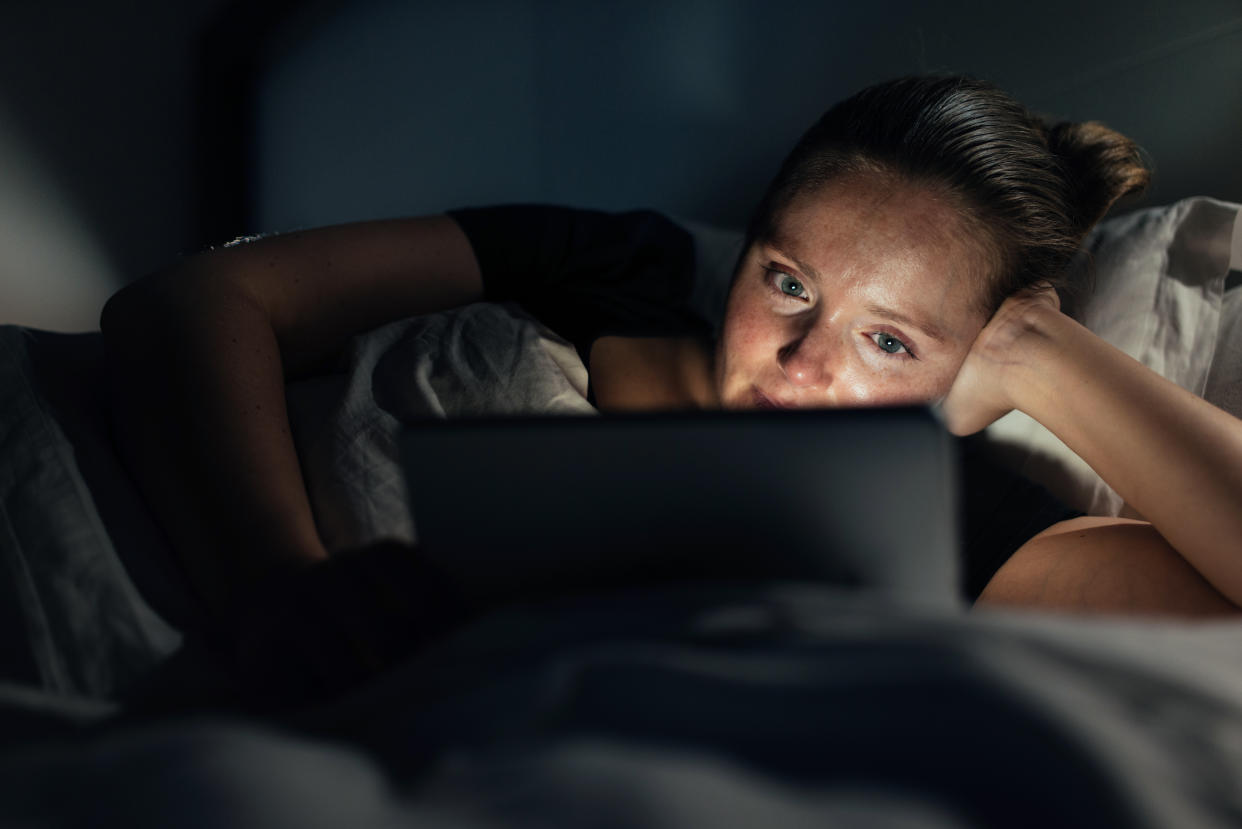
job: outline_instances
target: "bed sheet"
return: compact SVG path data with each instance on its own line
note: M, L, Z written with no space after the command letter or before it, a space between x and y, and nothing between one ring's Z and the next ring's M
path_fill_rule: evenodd
M0 822L7 825L386 826L550 826L678 827L711 825L1028 826L1227 827L1242 821L1242 675L1238 624L1176 625L875 606L823 587L772 585L760 591L686 587L510 608L459 631L339 702L258 720L219 712L127 722L0 751Z
M0 325L0 384L12 402L0 416L0 573L0 679L71 696L112 699L179 648L183 631L202 629L204 615L169 546L116 453L107 413L104 351L100 334L66 335ZM481 303L452 311L399 321L356 338L336 371L288 386L287 395L292 426L319 529L330 550L356 548L382 538L416 540L395 442L402 423L412 418L476 413L595 413L586 399L586 371L573 348L514 306Z

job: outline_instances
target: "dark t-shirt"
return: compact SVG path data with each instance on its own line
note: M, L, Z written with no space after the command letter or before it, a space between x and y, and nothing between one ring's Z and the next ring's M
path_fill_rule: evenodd
M710 324L689 311L695 271L695 245L689 232L662 215L651 211L616 213L546 206L519 205L450 211L469 238L481 268L486 297L492 301L516 301L548 327L574 344L586 364L592 343L603 335L711 337Z
M695 242L689 231L652 210L615 213L536 205L515 205L450 211L469 239L481 269L486 298L493 301L514 301L573 344L589 369L590 346L602 335L710 337L715 322L698 315L691 301L696 270ZM1029 538L1056 522L1078 515L1042 488L989 459L981 437L958 440L960 451L964 594L973 601L1004 562Z

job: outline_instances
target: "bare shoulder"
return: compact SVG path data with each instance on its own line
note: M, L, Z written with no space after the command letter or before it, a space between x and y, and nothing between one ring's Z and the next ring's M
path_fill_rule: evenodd
M644 337L604 336L595 341L590 351L589 366L596 402L605 411L709 409L715 405L714 385L712 381L710 345L702 340L688 337Z
M1073 612L1125 614L1187 618L1236 615L1242 611L1219 593L1146 521L1123 518L1090 516L1061 521L1032 538L998 571L979 598L978 606L1011 606Z

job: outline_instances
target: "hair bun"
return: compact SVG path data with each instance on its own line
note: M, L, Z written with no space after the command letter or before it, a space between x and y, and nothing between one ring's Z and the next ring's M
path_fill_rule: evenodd
M1143 191L1150 182L1151 174L1140 147L1132 140L1099 122L1088 121L1079 123L1067 122L1058 123L1048 129L1048 145L1052 153L1062 161L1070 185L1074 205L1077 211L1074 221L1084 234L1103 217L1116 201L1126 195Z

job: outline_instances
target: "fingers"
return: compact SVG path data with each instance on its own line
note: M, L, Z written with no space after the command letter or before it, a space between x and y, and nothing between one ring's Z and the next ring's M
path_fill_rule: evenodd
M964 436L980 431L1013 409L1017 398L1012 394L1015 384L1020 384L1032 361L1032 343L1041 344L1041 326L1053 315L1060 316L1060 301L1056 290L1048 283L1039 283L1031 288L1008 297L975 338L939 407L945 427L954 434Z

